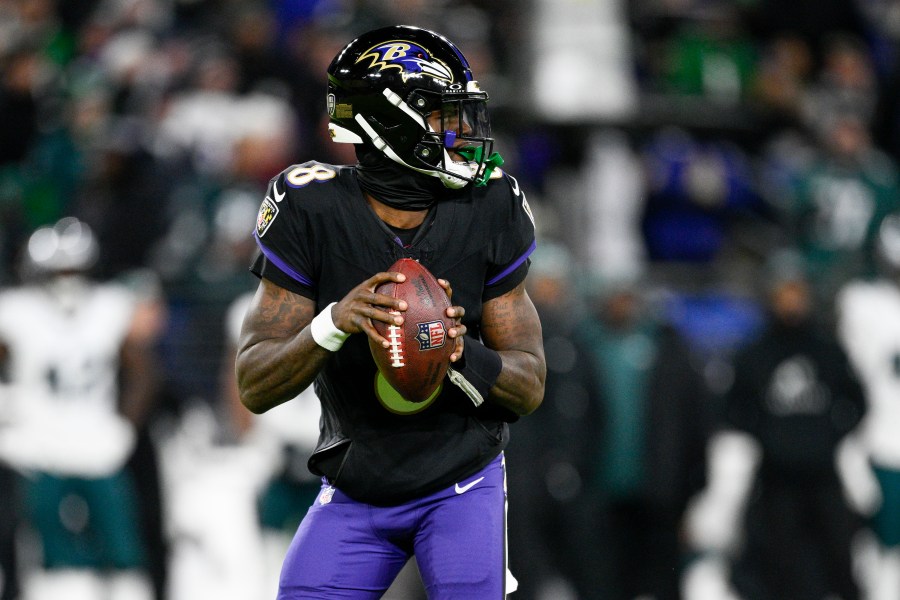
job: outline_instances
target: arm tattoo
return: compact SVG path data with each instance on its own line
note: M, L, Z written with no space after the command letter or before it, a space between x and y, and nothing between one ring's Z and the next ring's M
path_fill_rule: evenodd
M492 347L499 349L516 348L523 342L533 336L533 323L528 317L527 307L521 300L521 296L515 293L521 291L517 287L512 293L496 298L492 303L489 319L482 324L482 330L485 341Z
M273 293L267 294L261 302L255 317L254 329L264 335L271 337L283 337L293 335L302 330L314 317L315 305L308 303L302 302L298 296L286 290L276 288Z
M236 368L242 403L254 412L262 412L293 397L308 386L318 371L324 359L324 350L318 360L311 357L308 342L305 351L299 341L298 335L314 317L315 303L310 299L300 296L274 285L263 282L252 302L247 314L236 359Z
M533 411L542 401L546 370L540 321L532 303L524 290L524 284L520 284L517 288L485 304L482 332L485 345L500 352L504 367L491 392L493 401L519 414L527 414Z

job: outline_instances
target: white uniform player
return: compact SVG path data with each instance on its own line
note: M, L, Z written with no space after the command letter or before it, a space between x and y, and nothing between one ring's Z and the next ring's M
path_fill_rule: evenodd
M83 599L143 600L152 597L149 583L143 572L145 557L133 483L124 468L136 441L134 425L119 413L119 381L120 353L133 329L137 300L125 287L90 282L80 274L96 257L96 243L87 226L74 219L65 219L54 227L40 229L29 239L29 265L40 278L35 284L0 290L0 341L6 374L4 418L0 431L0 459L24 475L20 482L26 517L39 542L44 569L30 569L25 578L25 597L30 600Z
M848 492L863 512L871 515L871 528L879 543L870 584L871 599L875 600L900 598L900 512L897 508L900 501L900 277L900 215L885 219L878 238L878 256L893 276L867 281L859 280L847 284L837 295L838 330L843 344L865 388L868 405L867 413L844 456Z
M886 281L855 282L848 285L839 293L840 334L853 362L865 384L869 405L868 413L861 424L862 441L867 452L875 464L900 471L900 286Z
M220 423L221 413L200 401L185 411L178 428L165 438L162 448L164 481L170 508L167 517L171 554L167 594L170 600L261 600L275 597L282 559L300 519L318 492L321 483L306 470L305 457L315 446L318 437L319 403L311 387L296 399L264 415L255 416L240 404L234 373L234 354L243 317L251 297L252 293L234 299L224 321L226 349L222 364L222 411L231 422ZM287 470L298 471L288 464L290 445L300 448L292 454L304 458L301 475L311 483L309 497L298 501L294 494L295 486L286 484L273 489ZM263 517L271 511L276 524L283 518L290 521L290 527L270 526ZM221 443L223 429L232 434L234 443Z
M117 377L118 353L129 329L135 301L125 290L110 286L74 289L83 285L73 281L60 284L71 289L57 290L45 285L0 291L0 337L8 348L10 388L14 426L3 432L0 443L4 456L19 468L39 470L63 476L95 477L108 475L121 468L128 456L134 436L132 426L117 413ZM77 298L77 306L67 307L62 293Z

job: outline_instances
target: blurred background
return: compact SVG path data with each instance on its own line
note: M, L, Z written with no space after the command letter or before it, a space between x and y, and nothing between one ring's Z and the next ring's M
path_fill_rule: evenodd
M356 162L346 146L328 141L324 105L326 67L338 50L358 33L398 22L435 29L461 47L489 98L497 149L529 198L539 233L528 288L542 316L549 372L547 397L540 411L516 424L508 453L511 567L523 600L674 598L721 600L900 599L900 324L900 181L900 3L895 0L496 0L490 3L458 0L0 0L0 464L0 598L91 600L272 599L283 551L318 486L304 468L316 434L317 399L307 394L265 416L252 418L234 399L233 352L242 312L258 281L247 270L256 249L250 232L268 180L288 165L312 159L339 164ZM95 404L92 378L113 381L93 420L61 407L69 399ZM388 596L424 598L412 562ZM80 310L99 290L109 292L89 315Z

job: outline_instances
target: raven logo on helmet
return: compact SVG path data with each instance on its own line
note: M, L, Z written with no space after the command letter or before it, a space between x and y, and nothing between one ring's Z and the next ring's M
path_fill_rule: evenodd
M447 66L434 58L431 54L421 46L408 41L397 40L384 43L371 48L362 54L355 62L359 63L366 59L370 60L369 66L380 70L395 68L401 70L401 76L405 82L412 75L420 73L443 81L453 82L453 74Z

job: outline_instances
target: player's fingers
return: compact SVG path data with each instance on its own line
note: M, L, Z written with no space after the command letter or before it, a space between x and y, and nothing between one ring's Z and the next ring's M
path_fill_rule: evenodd
M383 294L373 292L365 295L364 302L370 305L384 309L391 310L404 311L409 307L405 300L399 299Z
M464 351L464 336L461 335L455 338L455 348L453 352L450 356L450 363L456 362L461 359Z
M391 347L389 341L380 335L372 324L370 320L365 320L361 323L360 330L364 333L377 344L378 344L385 348Z
M465 313L465 308L458 306L452 306L447 309L447 314L454 319L454 325L447 331L450 338L455 340L455 348L450 357L450 362L457 362L462 356L464 348L464 337L467 332L467 328L460 320Z
M450 357L450 362L456 362L461 358L464 350L464 337L467 331L467 327L463 323L458 323L448 330L449 337L454 340L455 345L454 350Z
M372 320L380 321L388 324L399 325L403 324L403 317L399 314L391 314L391 311L398 313L406 309L406 303L378 294L365 292L350 299L345 299L337 304L332 313L334 325L341 330L350 333L364 332L367 327L371 327Z
M452 306L447 309L447 316L455 319L459 320L463 318L465 314L465 308L461 306Z
M401 283L406 280L406 275L402 273L393 271L386 271L377 273L368 279L362 286L366 288L370 291L374 291L381 284L390 282Z
M361 303L383 308L403 311L407 309L407 301L399 300L391 296L379 293L375 291L380 284L391 282L398 283L405 281L406 277L403 273L395 272L382 272L375 275L353 290L352 294L354 299Z
M452 338L462 338L467 332L467 328L464 324L460 323L455 323L448 331L448 335Z
M366 317L370 320L380 321L390 325L401 325L403 322L403 316L398 313L401 311L393 310L384 310L370 306L366 306L360 309L360 314Z
M452 288L448 280L442 279L437 279L438 282L441 287L444 288L447 294L448 298L452 298Z

